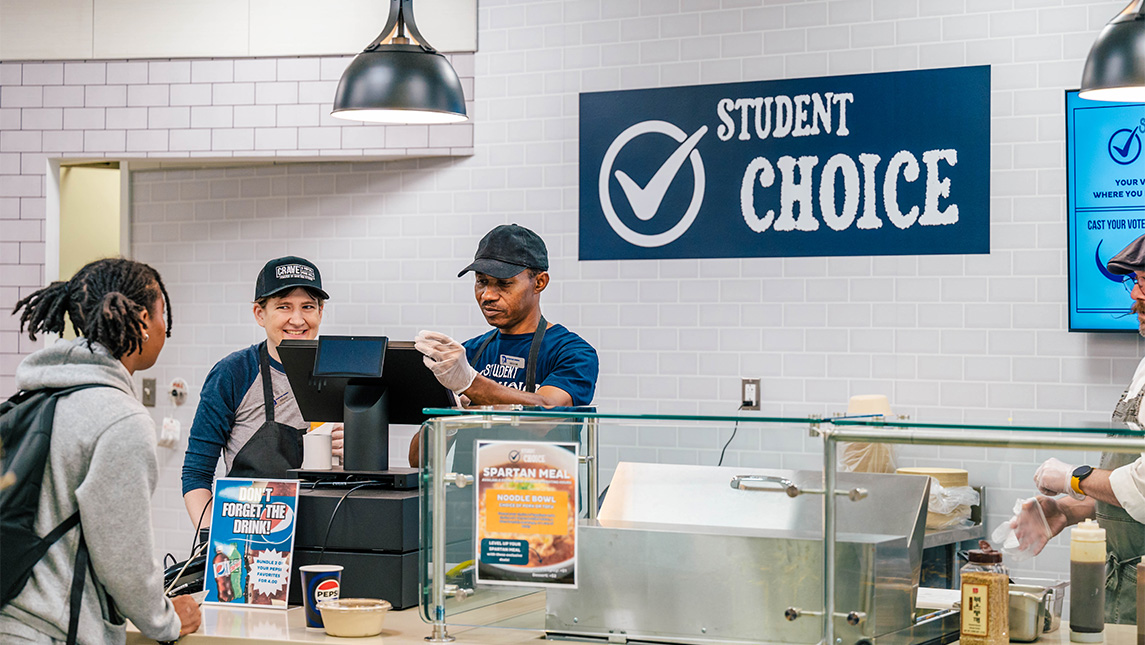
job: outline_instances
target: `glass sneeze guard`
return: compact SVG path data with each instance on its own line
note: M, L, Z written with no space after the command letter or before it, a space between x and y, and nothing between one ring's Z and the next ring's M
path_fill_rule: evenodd
M563 632L567 628L614 641L639 636L642 628L622 617L590 628L593 617L560 613L569 607L583 613L585 604L567 601L576 592L475 583L478 497L473 485L475 441L555 441L577 443L580 465L578 484L578 576L604 579L618 564L598 561L593 540L630 536L653 527L656 539L676 546L676 552L629 554L629 560L641 560L641 574L668 583L675 578L703 588L687 592L692 598L709 596L718 600L708 611L664 610L638 598L628 598L634 612L659 612L669 634L644 634L651 639L698 643L765 642L806 643L867 640L907 644L910 637L887 633L877 640L866 636L895 622L874 613L875 604L887 605L885 597L871 598L864 607L835 606L855 588L851 569L874 566L890 547L893 537L854 533L850 527L856 487L854 474L836 472L837 443L855 442L1141 452L1145 449L1145 431L1121 424L1081 423L1068 426L929 422L876 418L783 418L744 413L729 415L608 414L589 408L545 410L510 406L474 409L428 409L422 448L422 616L433 628L432 640L448 640L447 626L482 626ZM715 436L721 445L731 428L740 433L736 449L765 454L770 446L804 454L796 470L780 469L799 496L787 503L794 515L782 534L767 528L766 517L755 525L677 528L656 526L646 517L631 523L596 515L621 462L654 461L655 452L644 449L607 447L603 456L599 443L655 445L659 436L666 445L708 445ZM681 562L696 545L741 549L740 560L751 563L757 552L766 552L776 540L803 553L805 569L790 587L802 603L774 617L776 598L757 596L753 602L767 604L764 608L720 596L723 585L692 578ZM712 467L663 465L663 471L692 481L708 477ZM761 468L719 468L724 488L736 488L734 477L750 477ZM754 609L770 614L763 630L758 622L748 632L737 616ZM705 613L717 614L695 626L685 621ZM759 504L776 504L783 496L761 495ZM880 496L879 483L859 481ZM676 594L668 593L659 604L678 602ZM739 606L740 612L720 611L719 606ZM687 533L684 543L666 536ZM814 531L806 532L808 518L815 521ZM658 577L660 571L672 571L674 576ZM804 540L812 532L814 549Z

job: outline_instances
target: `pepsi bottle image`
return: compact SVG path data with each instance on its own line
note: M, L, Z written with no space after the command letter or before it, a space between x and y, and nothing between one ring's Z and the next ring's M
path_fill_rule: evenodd
M214 557L212 563L212 568L216 584L218 596L217 600L221 602L231 602L234 598L229 569L229 558L219 549Z
M244 589L242 579L242 566L241 555L235 545L231 544L218 545L216 554L212 561L212 572L215 578L219 602L242 602L244 597Z

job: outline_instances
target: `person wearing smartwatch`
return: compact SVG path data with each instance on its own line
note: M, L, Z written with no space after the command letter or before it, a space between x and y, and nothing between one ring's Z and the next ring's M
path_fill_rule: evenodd
M1042 495L1037 498L1054 535L1086 518L1094 518L1106 531L1107 559L1105 618L1107 623L1136 623L1136 565L1145 553L1145 461L1139 453L1104 453L1098 468L1088 465L1073 466L1052 457L1040 465L1035 474L1035 484ZM1137 315L1140 333L1145 336L1145 238L1141 235L1108 261L1107 268L1112 274L1125 276L1124 283L1133 300L1131 312ZM1145 417L1142 413L1142 400L1145 396L1145 358L1139 364L1127 388L1118 401L1112 415L1112 421L1137 429L1145 426ZM1034 553L1039 553L1051 536L1024 536L1019 532L1018 537L1023 546L1032 545ZM1032 512L1034 503L1031 499L1020 512ZM1012 526L1022 526L1021 518L1013 518ZM1061 494L1067 497L1052 497Z

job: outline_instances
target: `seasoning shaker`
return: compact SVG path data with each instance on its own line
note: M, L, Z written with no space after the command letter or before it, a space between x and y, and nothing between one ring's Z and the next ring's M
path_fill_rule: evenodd
M1093 519L1086 519L1071 530L1070 553L1070 641L1085 643L1098 643L1103 642L1105 586L1105 564L1106 556L1105 531Z
M1002 563L1002 553L994 550L986 540L980 540L979 549L968 551L968 562L961 570L961 614L960 637L961 645L1006 645L1009 641L1009 572Z

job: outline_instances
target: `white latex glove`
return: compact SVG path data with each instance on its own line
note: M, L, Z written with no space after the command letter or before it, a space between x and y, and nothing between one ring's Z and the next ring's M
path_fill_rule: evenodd
M459 343L445 334L422 330L415 338L415 348L424 355L423 361L442 385L459 395L470 387L478 373L467 362L465 348Z
M1072 498L1080 500L1086 497L1074 492L1070 483L1074 466L1065 463L1055 458L1050 458L1040 465L1035 474L1034 479L1037 488L1042 494L1051 496L1063 493L1070 495Z
M1036 497L1024 500L1017 500L1013 509L1014 516L996 528L992 535L993 541L1001 545L1000 550L1011 560L1015 562L1023 561L1039 554L1054 534L1046 518L1043 507L1039 502L1039 498ZM1042 498L1048 501L1052 510L1059 511L1057 504L1052 498Z

